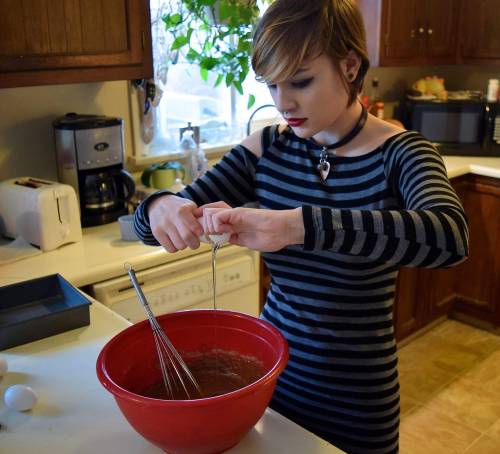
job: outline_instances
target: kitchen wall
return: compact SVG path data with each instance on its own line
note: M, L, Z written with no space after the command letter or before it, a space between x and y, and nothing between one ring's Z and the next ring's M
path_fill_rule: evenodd
M51 123L55 118L69 112L118 116L125 120L125 152L132 155L133 149L132 131L130 125L130 109L128 97L128 82L119 81L103 83L0 89L0 180L25 175L48 179L57 179L53 134ZM500 68L491 68L464 66L443 66L439 67L405 67L371 68L367 75L364 93L369 95L372 77L378 77L381 96L387 103L386 116L390 117L397 101L403 97L406 88L419 78L428 75L436 75L445 79L446 88L450 90L465 89L486 90L488 78L500 78Z
M130 126L130 113L128 95L128 83L124 81L65 85L0 89L0 180L21 176L30 176L53 180L57 180L57 175L52 120L69 112L84 114L101 114L120 117L124 119L125 126L124 130L125 148L127 152L132 152L132 134Z

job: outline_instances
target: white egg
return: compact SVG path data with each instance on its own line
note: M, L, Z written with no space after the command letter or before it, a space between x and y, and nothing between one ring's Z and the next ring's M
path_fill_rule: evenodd
M34 390L28 386L17 384L6 389L4 393L4 401L6 406L11 409L18 411L26 411L32 409L36 403L38 398Z
M230 238L230 234L228 233L224 233L220 234L214 234L208 235L207 239L207 235L203 234L199 236L200 241L210 244L215 244L220 246L228 242ZM198 222L202 225L202 218L198 218Z
M206 242L216 244L220 246L228 242L230 238L230 234L228 233L225 233L221 234L216 234L208 235L210 241L204 241Z
M4 376L6 374L8 370L8 366L7 362L5 358L0 357L0 377Z

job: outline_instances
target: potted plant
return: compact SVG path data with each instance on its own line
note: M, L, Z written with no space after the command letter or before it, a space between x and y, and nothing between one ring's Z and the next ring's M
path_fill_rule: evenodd
M181 52L188 62L199 66L200 74L203 80L207 81L209 72L217 73L217 77L214 86L217 86L223 82L228 86L233 86L239 93L243 94L242 84L250 70L250 60L252 45L252 33L253 27L258 17L259 11L255 0L176 0L171 2L166 14L162 18L167 32L171 38L170 51ZM255 97L250 94L247 105L251 107L255 101Z

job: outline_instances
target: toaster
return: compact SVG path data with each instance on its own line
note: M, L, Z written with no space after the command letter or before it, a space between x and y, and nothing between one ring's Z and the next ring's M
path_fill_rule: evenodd
M68 243L82 241L82 231L80 221L79 207L75 191L72 186L30 177L20 177L0 182L0 233L7 238L16 238L20 236L43 251L50 251Z

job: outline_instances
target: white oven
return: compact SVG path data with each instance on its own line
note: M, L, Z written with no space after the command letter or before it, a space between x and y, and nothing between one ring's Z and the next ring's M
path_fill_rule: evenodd
M212 261L212 253L208 251L162 265L136 272L137 278L155 315L181 310L190 309L213 308ZM216 262L217 308L242 312L255 316L259 315L259 253L245 248L230 245L222 248L216 254ZM95 298L133 323L146 319L146 314L136 295L128 276L124 271L124 276L91 285L90 292Z

